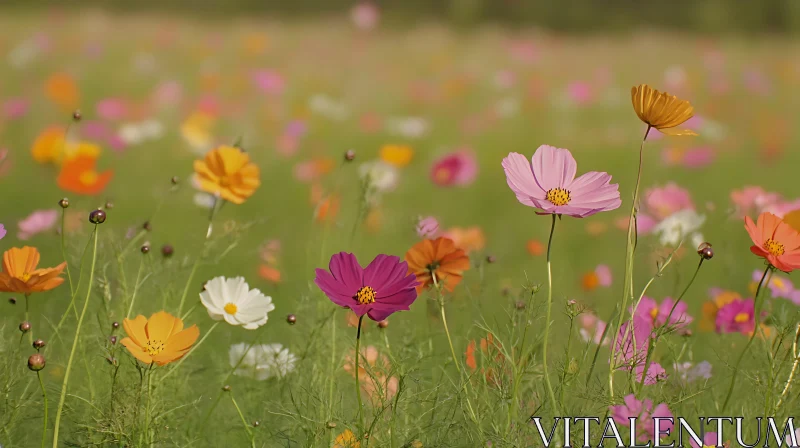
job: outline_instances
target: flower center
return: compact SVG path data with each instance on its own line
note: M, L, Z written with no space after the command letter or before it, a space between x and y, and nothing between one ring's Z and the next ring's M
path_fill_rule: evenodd
M229 187L231 183L229 177L226 175L224 175L219 178L218 183L221 187L225 188Z
M367 304L374 303L376 298L376 291L369 286L365 286L359 289L354 298L358 301L358 303L363 305Z
M746 323L750 320L750 316L748 313L742 312L740 313L739 313L735 316L734 321L738 323Z
M654 307L651 311L650 314L652 319L655 320L659 312L659 309Z
M27 272L22 272L24 273L20 276L20 280L27 283L30 279L31 277L31 273Z
M93 185L97 182L98 176L97 172L92 170L88 170L90 171L85 171L80 174L79 178L79 182L84 185L88 186Z
M238 308L236 304L231 303L227 303L224 307L224 311L228 314L233 315L237 312Z
M784 254L785 250L784 245L779 242L772 239L768 239L764 244L764 248L774 256L780 256Z
M154 356L160 353L164 350L165 346L163 342L159 340L149 340L145 345L145 350L149 355Z
M571 201L571 196L569 191L561 188L554 188L547 191L546 195L546 199L554 205L559 206L567 205Z

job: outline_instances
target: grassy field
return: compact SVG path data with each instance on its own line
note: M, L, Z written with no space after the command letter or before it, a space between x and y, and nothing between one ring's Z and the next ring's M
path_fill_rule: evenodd
M348 311L334 306L314 284L314 268L326 268L332 253L353 251L364 266L378 253L401 256L420 239L414 229L420 216L436 216L442 231L475 227L483 237L459 242L470 247L471 268L444 303L457 360L453 360L433 290L423 291L409 311L391 315L387 329L364 323L362 345L374 346L388 362L378 361L370 380L398 390L365 398L366 432L360 446L536 446L536 429L526 422L531 415L553 416L544 384L541 355L547 287L546 258L540 249L547 243L551 220L520 204L508 187L500 161L511 151L531 156L542 143L572 150L580 173L606 170L620 186L622 207L584 219L564 218L557 223L552 249L553 311L548 363L563 414L602 416L630 392L667 405L676 417L719 413L736 361L749 337L702 330L699 324L712 287L753 297L753 272L765 265L748 251L751 243L731 192L756 185L782 197L749 211L789 205L797 196L800 65L788 56L800 52L799 41L773 37L738 39L647 33L583 37L487 28L461 33L427 23L408 29L359 30L344 20L287 23L238 19L210 21L148 16L124 18L90 13L5 16L0 21L0 54L5 55L0 92L5 117L0 120L3 248L37 246L44 268L63 262L59 198L69 197L64 245L72 280L51 291L31 294L28 312L32 337L44 339L47 367L39 373L48 398L47 446L53 445L55 416L78 324L77 313L88 298L61 415L58 446L331 446L346 428L361 435L350 356L357 335ZM642 192L673 182L690 193L692 207L707 218L699 231L715 250L684 297L692 316L691 335L666 334L652 357L666 369L667 378L640 389L618 372L613 402L608 390L608 350L585 343L565 311L569 299L606 321L622 297L626 235L619 225L630 210L644 125L631 108L630 87L643 83L676 94L694 105L696 137L660 137L645 144ZM0 370L0 444L6 448L41 444L44 403L36 376L25 363L34 350L16 327L26 318L26 301L20 293L7 293L17 301L0 303L0 351L6 361ZM800 408L796 386L777 407L790 369L797 310L790 300L768 299L772 346L759 338L750 348L726 415L795 415ZM199 327L202 344L181 362L149 370L108 337L126 335L111 322L122 322L135 295L134 315L166 310ZM214 146L238 142L260 169L261 187L246 202L220 208L208 240L209 210L196 205L192 163ZM96 163L114 176L98 195L80 195L58 187L59 164L36 162L31 150L48 126L67 127L70 142L92 141L103 149ZM198 297L204 282L218 276L240 276L272 298L275 308L264 327L251 331L210 320ZM293 372L262 381L230 374L229 346L254 341L282 344L298 357ZM408 165L396 168L397 186L366 202L358 175L363 163L379 160L384 145L406 145L414 153ZM657 300L680 295L699 262L689 240L646 293ZM438 186L430 174L439 158L462 149L475 156L477 176L464 185ZM637 296L669 252L654 233L639 236L634 269ZM465 365L469 343L488 336L501 340L503 356L477 356L495 369L487 376ZM59 218L39 232L21 241L19 223L36 210L52 210ZM711 378L687 384L673 368L675 361L712 364ZM610 267L612 285L589 288L587 276L600 264ZM97 228L97 252L93 258L90 210L104 207L108 220ZM320 208L320 199L332 196L339 207ZM145 242L152 248L146 256L139 249Z

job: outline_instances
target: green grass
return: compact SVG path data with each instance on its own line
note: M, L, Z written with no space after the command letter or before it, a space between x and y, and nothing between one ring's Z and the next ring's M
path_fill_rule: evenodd
M81 228L67 236L67 260L77 286L78 311L90 287L88 312L82 329L61 422L59 446L144 446L142 435L154 446L246 446L250 441L231 396L252 428L256 446L327 446L343 429L359 430L353 378L341 367L355 340L355 328L345 326L347 311L335 308L313 284L314 268L327 266L331 253L355 252L364 265L378 253L402 255L418 240L412 228L417 215L436 215L444 227L480 225L486 236L486 248L471 255L475 266L445 303L456 353L462 355L471 340L495 334L507 359L515 359L517 385L504 376L499 386L468 370L470 382L455 369L432 292L422 294L410 311L393 315L386 330L366 324L361 344L375 346L389 358L400 388L395 400L365 406L371 446L410 446L415 439L427 446L530 446L537 434L526 421L531 414L551 416L542 379L541 343L546 286L545 259L527 254L526 240L547 240L550 221L518 203L506 185L500 161L511 150L530 156L541 143L572 149L582 171L609 171L620 185L624 205L618 210L582 220L566 218L558 222L553 243L553 322L549 354L552 379L559 395L563 377L568 384L562 406L567 415L604 415L608 408L606 348L601 349L593 376L586 378L594 351L572 330L572 352L564 357L570 323L563 310L571 298L606 319L621 297L625 236L613 223L629 210L643 125L629 106L628 88L641 83L662 87L665 69L678 65L687 70L689 89L681 96L691 100L698 114L719 123L727 132L724 139L663 139L646 145L643 189L673 181L689 189L696 205L708 216L702 231L717 251L684 299L697 320L710 286L746 293L752 272L763 264L748 252L750 243L741 220L730 215L730 190L753 184L794 198L799 136L794 128L800 75L786 56L797 51L797 42L772 38L703 40L691 36L638 33L630 37L582 38L485 28L464 35L433 25L364 35L335 20L282 24L238 19L202 22L175 18L29 15L1 19L0 47L4 54L39 31L48 34L52 48L22 71L4 66L0 98L27 97L33 104L23 120L0 122L0 147L10 148L12 168L2 179L3 222L8 230L2 249L29 244L40 248L44 267L61 262L60 238L51 232L18 242L15 223L37 208L57 208L56 168L36 164L28 151L37 134L49 124L66 124L70 117L45 100L42 85L51 72L68 71L79 80L83 116L93 120L95 102L111 95L144 104L159 81L177 79L185 88L182 105L152 113L167 129L163 139L116 153L107 148L99 163L115 170L115 179L100 197L69 195L72 210L84 211ZM219 74L216 95L227 109L214 132L219 143L239 139L261 169L262 187L244 205L226 205L217 216L208 252L189 287L188 304L197 307L185 322L199 325L202 337L213 324L196 296L205 281L216 276L245 276L251 285L272 296L276 309L263 329L248 331L223 324L150 396L148 432L144 432L146 394L141 394L139 369L123 347L110 345L111 323L123 319L142 262L143 268L134 314L176 310L194 262L202 254L208 212L194 205L189 180L195 155L180 135L179 126L202 93L200 78L209 69ZM662 384L645 387L642 396L668 403L675 416L716 415L745 336L698 332L691 337L666 336L655 356L673 377ZM43 409L37 378L24 365L33 350L16 329L24 314L24 298L11 293L18 305L0 304L0 350L5 361L0 374L0 445L38 446ZM33 335L47 340L43 381L49 400L49 435L76 326L67 283L29 299ZM382 197L383 226L375 233L362 226L352 241L350 237L359 204L358 164L376 158L382 143L408 143L416 151L411 165L403 169L399 189ZM234 376L208 421L204 422L229 374L228 347L253 340L281 343L301 358L296 371L287 377L263 382ZM776 401L788 373L788 361L778 362L770 385L766 351L757 340L743 367L729 412L748 417L771 415L763 400ZM314 157L330 157L338 167L320 181L329 190L342 178L342 209L329 229L314 221L309 186L293 179L294 165ZM464 188L438 189L427 177L431 162L449 149L464 145L474 148L481 166L476 183ZM418 140L359 130L358 117L364 114L425 117L430 132ZM557 101L570 80L594 81L599 69L611 71L611 86L598 94L609 99L587 108L558 106ZM665 146L712 145L718 158L712 166L697 170L662 166L660 153ZM650 297L678 296L698 263L690 246L649 289ZM705 384L681 385L669 366L677 355L714 364L714 377ZM280 239L282 282L273 286L258 277L259 243ZM713 95L702 57L709 43L725 55L724 73L732 87L726 95ZM288 84L282 97L267 97L254 92L247 78L250 69L278 69ZM87 211L113 201L106 223L100 226L95 282L88 284L91 249L78 267L92 230ZM654 273L658 238L645 235L637 248L635 287L638 293ZM320 92L348 104L352 116L338 123L308 111L308 98ZM309 129L293 157L279 156L273 147L284 126L293 119L304 119ZM585 293L580 277L600 263L612 266L613 287ZM510 39L533 39L538 47L538 62L526 65L510 58L505 46ZM772 93L762 97L743 88L742 72L755 67L770 78ZM775 302L776 332L791 340L798 313L785 302ZM145 257L135 245L120 259L128 228L139 229L148 220L153 228L143 237L154 249ZM519 100L519 114L489 122L485 116L501 99ZM242 39L257 30L269 37L266 53L243 54ZM492 85L495 74L503 69L516 73L517 85L503 92ZM137 54L152 54L157 64L153 74L139 74L132 61ZM784 151L777 160L764 160L763 148L776 134ZM487 128L479 133L462 132L463 119L480 115ZM778 415L793 415L799 409L795 388ZM587 222L604 222L610 229L598 237L586 232ZM428 100L413 99L408 93L421 84L433 94ZM82 50L90 43L102 45L102 57L90 59ZM621 373L617 377L617 401L631 389ZM358 154L353 164L338 163L351 147ZM162 259L159 247L173 244L175 256ZM780 361L791 348L784 339L776 350ZM170 193L172 175L185 180ZM561 375L572 358L579 369ZM284 322L290 312L298 316L295 326ZM524 311L515 309L517 300L530 301ZM64 325L55 335L53 329L67 312ZM533 296L531 286L545 285ZM516 385L518 403L510 402ZM105 360L116 357L118 369Z

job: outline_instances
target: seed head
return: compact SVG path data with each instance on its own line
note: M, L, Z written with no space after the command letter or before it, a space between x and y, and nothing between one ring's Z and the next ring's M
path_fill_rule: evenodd
M170 181L172 185L178 185L180 181L179 177L177 176L173 176Z
M28 359L28 368L32 371L40 371L45 368L46 362L45 358L41 353L37 353L32 355Z
M707 242L702 242L698 247L697 253L701 257L706 260L710 260L714 256L714 252L711 244Z
M293 314L289 314L286 319L287 323L291 324L289 325L293 325L296 323L297 319L295 315Z
M150 249L150 247L148 244L144 244L140 249L143 254L145 254L149 253Z
M97 225L105 222L107 216L105 211L101 209L96 209L89 214L89 219L90 223Z
M117 343L117 339L118 340L116 335L111 335L109 339L111 344L114 345Z
M515 307L517 310L521 310L525 309L526 305L527 304L523 301L520 300L515 302Z
M351 149L346 151L344 156L345 160L349 162L354 160L356 155L355 151Z
M31 323L27 321L23 321L19 326L19 330L23 333L26 333L32 329L32 327Z
M223 386L222 390L225 392L229 392L231 391L231 387L230 385L227 385Z
M58 203L61 208L65 209L69 207L70 203L69 204L69 199L65 197L65 198L60 199Z
M112 323L112 328L115 330L119 328L120 326L119 322L115 321L113 322Z
M12 297L11 296L8 300L8 301L11 305L15 305L16 303L16 298Z

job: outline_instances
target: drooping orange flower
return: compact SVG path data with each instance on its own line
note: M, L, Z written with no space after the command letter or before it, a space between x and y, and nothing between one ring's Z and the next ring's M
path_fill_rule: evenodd
M37 268L41 255L35 247L25 246L21 248L11 248L3 253L3 270L0 274L0 291L26 294L51 290L63 283L64 279L60 277L66 266L66 261L53 268Z
M444 232L444 236L453 240L456 246L457 247L462 249L467 253L469 253L482 250L485 246L486 243L485 236L481 228L477 226L473 226L467 228L453 227Z
M316 222L329 222L336 218L339 211L341 202L338 194L332 193L322 198L316 205L314 215Z
M79 104L79 90L76 82L72 76L66 73L54 73L46 82L45 87L45 91L47 98L60 107L65 111L70 112L77 108Z
M689 101L682 100L673 95L653 89L645 84L632 88L631 93L633 107L637 115L643 122L665 134L679 136L698 135L690 130L680 130L675 128L693 117L693 108Z
M478 363L476 355L478 345L480 346L480 352L484 361L480 364L485 365L480 370L485 376L487 382L493 385L498 385L500 379L498 375L498 370L505 370L503 365L505 361L505 356L503 355L499 344L491 333L488 333L486 338L481 338L478 344L473 339L469 343L465 354L467 367L474 371L478 369Z
M796 230L772 213L765 212L758 216L757 224L749 217L745 217L745 227L754 244L750 249L753 254L765 258L772 266L785 272L790 272L800 267L800 234Z
M199 187L206 192L217 195L226 200L236 204L241 204L254 193L260 185L260 172L258 166L251 162L249 155L240 149L235 147L222 145L207 153L203 160L195 160L194 165L194 170L199 182Z
M148 319L139 314L135 319L123 319L123 326L128 337L123 338L121 342L135 358L147 364L155 363L162 366L179 359L186 355L199 336L199 329L195 324L185 330L183 320L163 311L154 314Z
M113 177L112 169L101 172L96 171L96 158L86 155L78 155L73 158L64 159L57 181L58 186L67 191L79 194L90 195L96 195L102 192Z
M420 283L417 287L418 293L426 287L434 284L433 275L435 275L437 282L443 284L446 290L452 292L463 278L463 271L469 269L470 265L469 259L463 249L458 249L450 238L440 237L434 240L426 239L421 241L409 249L405 256L405 260L409 266L409 273L414 273Z
M362 389L367 394L374 406L380 406L383 402L391 400L397 392L399 385L399 381L397 377L391 375L391 364L388 358L379 352L375 346L368 346L361 349L361 355L359 365L359 376ZM355 351L353 350L345 357L344 370L355 377Z

